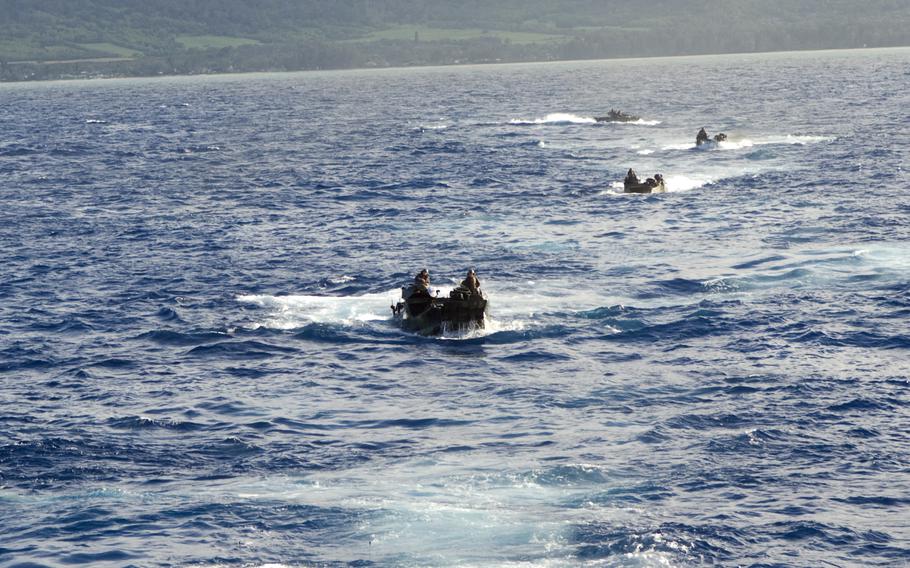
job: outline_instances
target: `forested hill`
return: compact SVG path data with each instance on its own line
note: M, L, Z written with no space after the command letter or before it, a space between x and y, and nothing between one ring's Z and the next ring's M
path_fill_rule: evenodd
M910 45L910 2L904 0L614 0L37 0L0 0L0 80L11 80L110 75L144 75L263 70L283 70L594 58Z

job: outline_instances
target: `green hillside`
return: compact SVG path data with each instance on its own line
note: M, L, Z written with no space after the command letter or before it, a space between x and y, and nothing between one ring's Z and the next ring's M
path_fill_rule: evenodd
M905 0L737 0L466 0L459 2L437 0L99 0L0 0L0 79L11 80L108 75L141 75L433 64L463 62L517 61L909 45L910 39L910 3Z

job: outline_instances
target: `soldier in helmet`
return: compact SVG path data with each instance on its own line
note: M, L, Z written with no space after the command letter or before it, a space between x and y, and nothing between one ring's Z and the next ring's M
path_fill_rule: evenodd
M412 295L419 294L431 295L430 286L430 276L428 271L425 267L415 276L412 291L413 289Z
M465 279L461 282L461 286L468 290L473 294L480 294L480 283L478 278L477 278L475 270L473 268L468 271Z

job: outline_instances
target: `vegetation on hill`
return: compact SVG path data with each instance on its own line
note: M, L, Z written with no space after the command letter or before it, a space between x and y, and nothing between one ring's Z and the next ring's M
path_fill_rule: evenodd
M0 0L0 80L40 79L73 76L140 75L516 61L909 45L910 39L910 4L905 0L703 0L461 0L189 0Z

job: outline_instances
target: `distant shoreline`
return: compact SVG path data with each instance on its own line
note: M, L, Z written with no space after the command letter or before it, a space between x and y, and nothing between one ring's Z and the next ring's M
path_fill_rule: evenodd
M410 70L444 68L488 67L514 65L545 65L552 64L609 62L699 59L703 58L758 57L816 54L831 54L883 52L896 52L910 49L910 44L901 46L883 46L747 52L732 52L604 58L562 59L516 61L486 61L431 64L345 67L294 69L271 69L185 73L123 74L98 72L94 73L84 72L44 78L0 79L0 86L40 83L115 80L180 78L314 73ZM138 61L138 58L95 58L87 59L43 61L25 61L5 62L6 66L21 66L28 65L51 66L77 65L85 63L96 63L100 64Z

